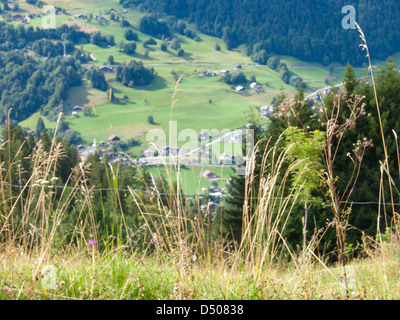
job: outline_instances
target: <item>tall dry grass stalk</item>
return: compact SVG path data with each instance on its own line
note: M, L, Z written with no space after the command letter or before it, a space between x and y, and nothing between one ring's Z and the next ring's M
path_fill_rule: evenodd
M399 216L395 211L395 205L393 194L392 182L390 180L390 174L388 153L385 138L383 125L381 117L381 110L378 97L374 75L373 71L373 67L366 38L362 29L356 21L355 23L358 31L363 42L360 46L362 49L362 51L366 50L366 56L368 60L369 67L368 67L371 77L374 94L376 105L379 124L382 142L382 146L384 151L385 158L383 162L386 169L387 176L389 187L391 201L392 207L392 212L396 229L398 229L396 216Z
M283 139L284 133L279 138L275 145L271 145L271 139L267 141L265 149L260 152L259 146L261 142L260 140L254 147L253 158L248 160L255 163L255 157L262 157L258 174L255 170L255 164L249 167L253 169L246 178L246 189L243 213L243 226L242 239L239 250L239 254L244 257L244 262L247 267L253 269L257 278L266 267L270 267L275 260L279 251L283 249L288 251L291 256L292 254L282 235L289 219L293 208L297 202L299 194L294 188L286 195L286 185L288 184L291 168L296 166L298 162L290 163L289 168L285 168L290 148L278 148L279 142ZM257 178L258 180L259 189L254 192L252 185ZM253 206L253 196L256 196L256 201ZM300 181L296 181L295 184L300 184Z
M201 258L203 262L214 260L220 254L214 251L216 238L213 229L214 218L207 209L204 215L200 209L200 199L197 197L197 212L194 216L190 214L188 200L182 192L181 187L182 178L180 157L170 155L163 164L166 175L167 185L161 179L161 187L156 181L155 177L151 174L151 181L147 186L147 191L145 196L127 186L143 219L147 237L143 238L149 252L153 252L160 257L169 259L173 262L176 273L176 292L180 288L185 291L188 287L189 271L194 262ZM173 121L173 108L178 101L176 97L179 92L178 88L183 76L177 80L171 103L171 121ZM154 143L153 145L161 155L161 150ZM150 203L145 203L145 199Z
M21 152L21 147L5 169L3 162L0 174L0 192L3 196L0 232L3 247L17 247L28 255L40 255L42 261L37 266L36 273L44 261L58 249L67 250L72 247L73 243L81 247L86 246L84 235L86 230L96 236L96 225L91 207L92 200L86 184L86 177L89 167L81 165L75 168L69 177L64 186L60 184L60 179L56 176L57 162L65 156L61 143L56 143L56 135L62 114L59 115L49 152L45 150L40 140L30 157L31 167L31 174L26 182L19 178L18 186L12 185L12 180L8 179L15 168L20 178L23 169L19 161L16 160ZM79 224L74 227L71 234L64 234L60 224L65 220L67 211L77 203L80 203L78 217ZM10 126L8 126L8 136L10 139ZM67 236L70 240L70 244L66 243ZM11 145L9 140L5 144ZM59 245L65 246L62 249Z
M380 226L381 208L383 205L383 212L387 229L385 233L389 232L387 241L395 248L397 245L397 241L400 237L400 215L395 210L394 192L393 187L399 196L400 194L392 177L390 171L390 160L388 154L383 125L381 117L381 107L379 101L370 53L365 35L362 29L358 23L355 23L363 43L359 46L366 51L366 56L368 60L368 69L370 73L376 106L383 148L385 157L383 161L379 160L380 164L381 177L379 195L379 210L377 218L377 238L379 242L379 246L380 250L384 250L386 244L383 240ZM392 215L392 219L389 225L386 208L384 193L384 173L388 182ZM384 255L381 255L381 261L380 261L383 271L382 275L384 278L386 288L388 288L387 277L387 267ZM400 175L400 156L398 144L397 134L393 129L392 131L396 141L397 164ZM370 257L373 255L367 250Z

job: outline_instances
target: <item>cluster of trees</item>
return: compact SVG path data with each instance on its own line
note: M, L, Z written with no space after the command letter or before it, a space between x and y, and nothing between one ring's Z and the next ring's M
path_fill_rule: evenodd
M11 173L9 182L14 185L19 185L22 183L26 183L32 174L33 166L30 156L34 154L37 142L40 140L43 145L44 151L48 152L52 144L52 139L50 134L46 129L42 121L41 127L38 120L38 129L42 131L35 136L31 133L24 132L24 130L19 126L15 125L11 122L3 127L2 134L3 141L10 141L10 150L0 149L0 156L6 168L12 167L13 172L16 170L15 165L10 167L10 163L19 161L23 169L20 176ZM59 159L55 175L60 178L60 183L62 184L67 182L73 168L78 164L79 160L78 153L74 145L70 144L69 140L64 138L61 133L56 137L55 144L61 143L65 156ZM15 188L16 193L20 192L20 188ZM63 122L63 126L67 126L67 124Z
M50 41L52 40L43 39L38 41L34 42L32 49L33 51L42 56L46 57L51 58L64 55L64 49L66 54L69 54L75 50L75 46L74 46L73 42L69 41L65 43Z
M67 55L68 56L73 56L73 58L81 63L86 63L92 60L89 52L84 51L75 47L75 44L71 41L66 41L62 42L45 39L37 40L33 44L32 50L39 55L48 58L54 58L54 57Z
M333 171L337 177L336 186L340 195L345 194L349 179L354 174L353 158L357 148L362 148L362 143L371 139L373 143L365 152L356 184L348 201L357 203L378 202L382 184L381 179L380 160L384 160L384 152L373 87L368 81L355 78L353 67L348 65L344 81L345 87L346 99L350 98L353 93L365 98L361 101L365 104L365 116L358 120L355 128L346 131L343 136L335 137L335 143L340 141L339 147L333 166ZM400 122L398 118L393 116L400 104L400 75L395 69L393 62L390 58L388 64L380 70L375 80L378 97L381 102L380 109L383 125L383 132L386 142L390 166L390 175L396 185L400 178L397 164L398 153L396 136L392 130L398 134L400 127ZM305 101L305 108L300 102L304 101L304 92L301 86L295 99L299 102L296 111L297 117L285 118L272 116L270 124L265 130L260 130L256 119L251 120L254 124L256 141L260 141L260 154L263 154L265 146L263 139L272 139L273 144L288 126L307 128L308 133L318 129L325 135L326 127L322 122L316 121L319 117L317 109L311 108L311 102ZM378 226L383 233L386 227L390 227L393 216L391 205L386 205L385 213L378 220L379 204L358 205L351 205L349 220L350 227L346 239L346 245L349 249L348 253L361 243L363 234L375 237ZM242 233L243 210L245 194L245 177L233 175L228 186L230 196L226 199L222 216L225 232L239 241ZM284 234L288 244L293 248L302 243L305 209L304 203L294 206ZM325 228L327 219L333 221L332 211L318 203L314 203L308 208L307 225L314 230ZM259 195L260 167L261 155L256 160L255 178L248 191L255 200ZM335 229L330 227L320 243L320 250L328 250L333 249L335 241ZM383 197L387 203L392 201L388 180L384 174L383 185ZM320 189L316 188L308 192L308 200L312 200L317 198L324 199ZM324 99L324 105L330 110L335 102L331 94ZM274 99L275 113L278 109L278 105L286 99L283 93ZM246 204L251 215L256 206L256 200ZM350 111L346 107L347 101L343 101L341 107L344 117ZM286 191L281 195L288 196L293 184L286 183ZM393 201L397 204L400 200L400 195L393 190ZM286 136L277 146L284 147L289 142ZM308 232L307 237L309 241L313 232ZM306 143L308 138L301 143Z
M0 4L0 13L2 12L2 8L3 6L3 10L11 10L11 8L10 8L8 0L1 0L0 3L3 5L1 6ZM17 11L19 7L17 2L16 4L14 1L12 8L13 11ZM29 0L31 1L33 0Z
M65 59L59 56L52 58L45 62L40 62L20 52L8 52L0 56L0 121L3 122L7 117L9 109L12 109L10 116L13 120L21 121L27 118L33 113L40 110L42 114L51 118L56 119L70 87L77 86L82 84L82 75L79 62L72 57Z
M296 88L300 86L304 88L306 86L305 85L302 78L298 76L288 69L286 64L281 62L279 58L275 56L271 56L266 62L266 65L276 72L279 72L279 76L282 81Z
M347 152L361 146L356 142L373 139L373 147L368 149L364 156L359 177L350 201L360 202L368 200L378 202L380 187L384 187L383 198L386 203L392 203L386 174L383 175L383 185L381 185L381 166L379 161L384 161L384 154L382 137L374 92L373 88L369 82L364 80L355 78L354 71L349 69L345 81L347 94L358 94L364 97L365 111L369 116L363 118L357 124L356 128L348 133L344 138L335 167L338 177L338 188L344 191L346 179L351 171L351 159L347 156ZM399 203L400 195L396 190L400 178L398 165L397 136L400 131L400 121L396 115L400 102L400 76L392 59L389 59L387 65L380 69L375 79L381 117L383 125L383 133L388 154L389 170L394 185L393 190L393 203ZM367 235L375 235L377 228L379 205L359 206L353 206L350 218L350 223L361 230L365 231ZM379 219L380 231L385 232L386 226L390 227L393 210L392 205L387 205L385 212ZM359 237L359 232L353 230L348 235L349 241L355 242ZM328 99L327 103L334 103Z
M140 32L148 34L156 38L160 39L163 37L169 37L170 35L170 31L168 26L165 21L160 20L154 15L145 15L139 22L139 30Z
M130 87L146 85L151 83L155 76L154 68L145 68L141 61L137 62L138 61L131 61L127 64L123 64L118 67L116 74L116 80L126 86Z
M92 68L92 69L88 71L87 77L90 81L92 87L102 91L105 91L109 89L109 85L107 81L103 72L96 68Z
M26 0L26 2L32 5L36 5L38 8L42 8L45 4L43 1L39 0ZM57 13L59 11L64 11L66 10L59 7L56 7L56 9ZM3 1L7 1L9 0L5 0Z
M3 51L20 50L24 49L28 46L32 47L35 42L42 39L48 39L61 41L62 40L70 41L75 44L82 43L87 43L90 39L90 35L84 32L78 30L78 26L70 26L64 25L56 29L47 29L33 28L32 26L26 27L22 25L15 27L14 25L5 23L4 21L0 21L0 50Z
M177 20L172 17L168 17L165 19L160 19L154 14L145 16L140 20L139 25L139 30L144 33L146 33L156 38L161 39L167 38L171 36L171 31L174 31L179 34L187 37L194 40L199 41L200 38L197 36L195 32L187 27L185 22L181 20ZM174 39L176 43L177 47L172 48L179 51L180 47L179 39L175 38Z
M358 46L360 42L357 30L344 30L341 23L344 16L342 9L348 2L341 0L307 0L303 1L291 0L286 1L276 0L267 1L261 0L216 0L211 3L207 0L123 0L124 5L134 5L151 12L162 12L180 19L185 19L191 23L195 23L200 32L216 36L224 39L228 49L233 48L243 43L247 45L249 55L258 54L264 50L269 54L290 55L306 61L319 61L327 65L332 62L350 63L355 66L362 65L365 60L364 53L360 51ZM350 3L355 6L357 14L357 21L363 29L369 43L371 55L378 59L384 60L391 54L400 51L400 33L397 27L399 21L400 3L394 0L382 2L357 0Z
M156 40L151 37L143 42L143 46L146 47L150 45L155 45L157 44Z
M195 32L188 28L187 27L184 21L180 20L176 21L177 20L173 19L170 24L173 30L177 32L177 33L185 36L191 39L196 39L197 36Z
M138 41L139 39L138 34L134 32L131 28L129 28L124 31L124 38L129 41Z
M231 72L227 73L220 79L227 84L231 85L242 84L247 82L247 79L244 73L243 72L235 73L229 73Z
M115 45L115 39L113 35L104 35L99 31L95 31L90 37L90 43L91 43L100 47L113 46Z
M122 52L128 55L133 55L136 51L137 45L135 41L130 41L130 42L122 44L121 49Z
M18 121L24 120L39 109L42 115L55 120L63 109L63 103L67 97L68 91L71 87L82 85L84 72L80 65L91 60L89 53L75 47L76 44L90 42L99 46L114 45L114 36L103 36L99 31L91 35L78 30L77 26L68 26L64 25L56 29L43 29L21 26L15 27L0 21L0 50L5 52L0 57L0 121L4 121L8 115L8 111L12 109L10 115L11 119ZM87 75L93 87L105 91L109 87L103 73L92 69ZM23 53L30 50L47 59L36 59Z

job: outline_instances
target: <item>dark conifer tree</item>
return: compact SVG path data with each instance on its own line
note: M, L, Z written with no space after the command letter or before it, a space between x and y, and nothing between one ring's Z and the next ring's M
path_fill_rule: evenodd
M39 117L38 122L37 120L36 130L36 134L39 138L40 137L43 131L47 129L46 128L43 121L42 117Z

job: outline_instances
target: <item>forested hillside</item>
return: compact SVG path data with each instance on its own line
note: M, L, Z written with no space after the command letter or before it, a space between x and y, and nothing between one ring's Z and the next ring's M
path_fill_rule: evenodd
M10 118L18 121L26 119L29 115L40 109L43 115L55 118L60 111L58 107L67 98L68 88L82 84L81 62L85 62L90 58L79 50L75 50L74 44L84 39L88 38L87 34L65 26L55 30L45 30L21 27L16 28L12 25L8 25L2 22L0 26L0 119L3 123L11 108ZM64 44L54 41L61 40L61 36L65 41L66 54L75 54L68 59L62 59L64 52ZM42 59L36 59L27 54L31 50L40 55Z
M369 41L370 52L374 58L383 60L392 54L400 50L399 14L400 10L400 2L392 0L387 1L365 0L342 1L332 0L306 0L302 1L292 0L283 1L277 0L217 0L211 2L207 0L123 0L119 2L125 6L134 5L145 11L156 13L162 12L196 24L200 32L223 38L228 48L231 49L246 43L248 55L256 55L264 50L269 55L289 55L294 56L302 60L322 62L327 65L332 62L349 63L354 66L361 65L365 62L363 53L358 48L360 41L356 30L346 30L342 28L342 20L345 16L342 12L342 7L346 5L353 5L356 9L357 21L363 29Z

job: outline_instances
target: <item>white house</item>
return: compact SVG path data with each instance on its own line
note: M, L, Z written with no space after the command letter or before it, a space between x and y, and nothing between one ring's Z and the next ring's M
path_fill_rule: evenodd
M237 88L236 86L236 92L238 93L246 91L244 90L246 89L242 86L238 86Z
M250 84L250 86L253 90L257 91L261 89L261 87L258 83L254 82Z
M154 151L149 148L148 148L143 151L143 152L146 158L153 157L154 157Z
M268 118L273 112L274 106L272 105L266 106L268 105L264 105L260 107L260 113L261 117L266 118Z

